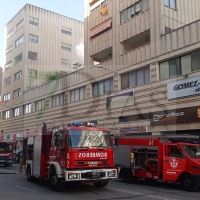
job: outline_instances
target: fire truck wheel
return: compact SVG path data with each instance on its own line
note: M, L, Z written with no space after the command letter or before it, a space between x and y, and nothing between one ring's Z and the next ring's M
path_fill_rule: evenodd
M10 165L8 164L4 164L4 167L8 167Z
M133 177L132 173L130 169L125 169L122 171L121 178L122 176L122 181L125 183L131 183L133 179Z
M50 175L49 181L50 189L53 191L61 191L65 189L65 182L58 178L55 172L52 172Z
M197 190L198 186L198 183L197 182L193 176L189 174L185 174L181 176L180 182L181 186L184 190L192 192Z
M27 171L27 179L30 183L31 182L33 181L33 177L31 175L31 168L32 167L28 166Z
M100 187L104 187L108 185L109 181L108 179L104 179L96 183L92 183L95 185L93 186Z

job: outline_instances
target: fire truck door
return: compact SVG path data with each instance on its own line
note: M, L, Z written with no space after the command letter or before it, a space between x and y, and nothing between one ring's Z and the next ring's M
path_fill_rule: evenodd
M176 181L179 175L182 171L185 171L186 165L186 159L183 155L183 154L179 148L176 144L164 144L163 147L164 148L163 153L163 176L162 180L169 181Z

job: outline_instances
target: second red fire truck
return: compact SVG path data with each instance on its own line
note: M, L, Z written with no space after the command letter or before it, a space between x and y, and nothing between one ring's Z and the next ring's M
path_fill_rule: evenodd
M184 190L189 191L195 191L199 188L200 184L200 145L196 141L190 140L186 140L180 136L180 138L162 138L158 139L152 138L143 138L123 137L114 139L114 143L119 147L115 152L115 163L118 170L119 178L122 178L122 182L134 182L140 179L145 179L150 182L155 182L159 180L163 181L172 182L177 182L181 185Z
M74 122L67 126L60 128L47 130L47 126L45 123L41 129L35 130L28 130L24 134L24 146L26 150L26 172L28 181L32 181L33 177L35 177L43 180L46 179L49 181L50 188L55 191L59 190L63 190L65 186L65 182L74 181L78 181L83 183L92 182L97 187L103 187L108 184L109 180L117 177L117 171L114 167L113 149L112 146L110 132L105 128L99 128L90 123Z

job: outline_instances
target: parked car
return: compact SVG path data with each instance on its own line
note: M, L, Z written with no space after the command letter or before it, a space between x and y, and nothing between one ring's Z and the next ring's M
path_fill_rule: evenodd
M23 152L21 150L17 150L13 152L14 156L13 157L13 163L18 164L20 163L20 154Z

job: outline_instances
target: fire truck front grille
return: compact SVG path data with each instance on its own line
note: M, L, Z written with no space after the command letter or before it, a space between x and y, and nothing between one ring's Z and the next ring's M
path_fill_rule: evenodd
M104 160L102 161L76 161L77 164L75 164L76 167L85 166L110 166L109 161L108 160Z
M95 175L91 172L86 172L88 173L83 173L81 174L81 178L91 179L94 178L98 178L96 177L101 178L105 177L105 172L98 173L98 175L93 176Z
M9 160L10 159L9 156L0 156L0 160Z

